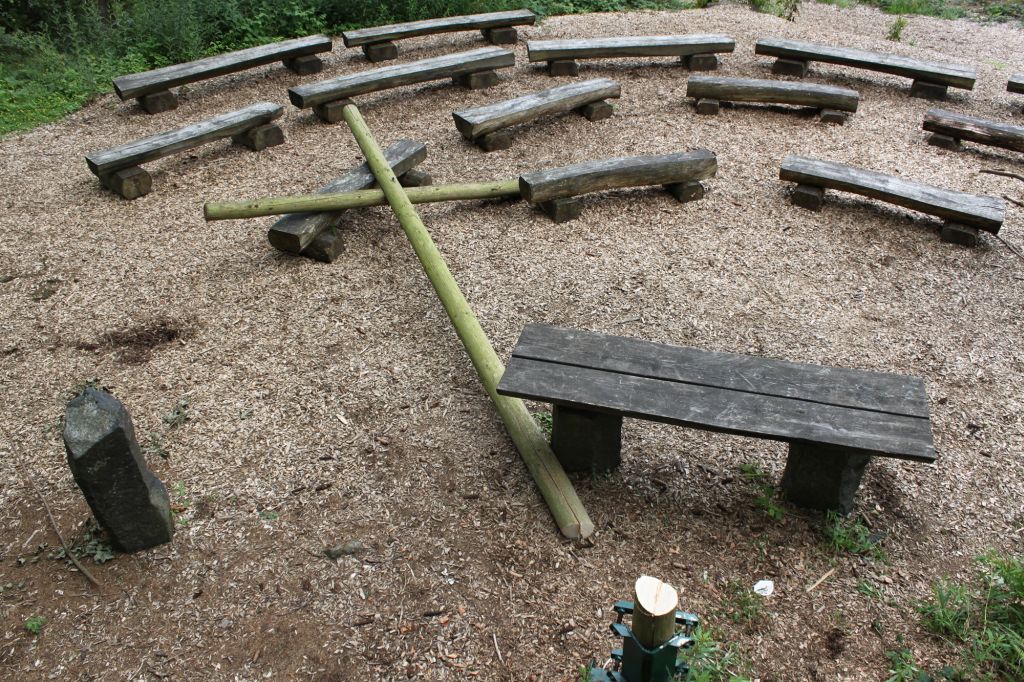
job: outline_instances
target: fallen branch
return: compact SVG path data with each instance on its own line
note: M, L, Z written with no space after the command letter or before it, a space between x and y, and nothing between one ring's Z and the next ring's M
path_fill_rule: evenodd
M1024 262L1024 255L1015 247L1005 240L997 234L992 235L1012 252L1015 255Z
M996 169L983 169L978 172L982 173L995 175L1008 177L1016 179L1024 182L1024 175L1019 174L1007 171Z
M1005 194L1001 196L1006 200L1020 207L1024 207L1024 202L1014 199Z
M836 569L832 568L823 575L815 582L806 589L807 594L811 592L819 586L828 578L834 573Z

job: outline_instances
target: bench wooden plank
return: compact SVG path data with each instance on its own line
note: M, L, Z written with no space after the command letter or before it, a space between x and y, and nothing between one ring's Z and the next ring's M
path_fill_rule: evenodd
M528 9L516 10L439 18L346 31L342 32L342 38L346 47L354 47L369 44L433 34L534 24L537 16Z
M290 101L298 108L308 108L329 102L400 86L421 83L483 71L515 66L515 54L503 48L489 47L475 50L372 69L332 79L290 88L288 92Z
M924 130L960 140L965 140L1020 152L1024 152L1024 127L994 122L939 109L930 109L926 112L922 126Z
M453 116L457 128L464 137L471 141L498 130L533 120L545 115L568 112L589 103L609 98L618 98L621 94L621 87L616 81L602 78L578 82L546 89L519 97L471 109L454 112Z
M926 462L934 462L935 456L929 419L860 410L793 399L767 396L691 384L666 381L587 368L512 357L496 391L500 394L584 409L602 411L700 429L783 441L825 444L877 454Z
M774 38L763 38L756 41L755 54L804 61L815 61L866 69L917 79L925 82L970 90L974 87L977 72L973 68L961 65L921 61L913 58L799 41Z
M706 98L724 101L767 103L777 103L853 112L857 110L860 97L857 91L846 88L802 82L742 78L728 78L713 76L691 75L687 83L687 96L699 99Z
M114 89L121 100L139 97L181 85L247 69L257 66L296 57L330 51L332 47L331 37L323 35L315 35L204 58L194 61L118 77L113 80Z
M857 168L834 162L793 155L784 158L780 172L780 178L785 181L846 191L878 199L971 226L997 233L1004 219L1005 206L1002 200L994 197L980 196L954 190L948 190L872 171Z
M566 40L527 41L528 58L529 62L549 61L567 59L575 60L580 59L624 57L686 56L698 54L734 52L736 42L731 36L713 34L709 35L637 36Z
M296 254L300 253L320 234L335 222L345 212L308 212L287 215L276 221L268 231L268 239L275 248L287 252ZM384 153L396 176L400 176L420 163L426 158L426 147L423 143L410 140L401 140L389 146ZM347 192L370 188L375 184L376 180L367 163L363 162L316 192L320 194Z
M929 407L924 381L917 377L871 371L806 364L733 353L711 351L670 345L638 339L532 324L525 327L512 353L513 357L584 367L623 374L837 406L862 410L929 419Z
M1010 77L1007 86L1007 90L1012 93L1024 94L1024 74L1015 74Z
M134 166L199 146L214 140L229 137L274 120L283 114L283 106L269 102L260 102L242 109L217 116L210 119L151 136L113 148L92 153L86 156L87 163L91 171L99 177L121 169Z
M520 176L520 188L523 198L532 203L540 203L587 193L619 188L692 182L714 176L717 171L717 159L713 152L702 148L690 152L653 156L622 157L591 161L559 168L530 172Z

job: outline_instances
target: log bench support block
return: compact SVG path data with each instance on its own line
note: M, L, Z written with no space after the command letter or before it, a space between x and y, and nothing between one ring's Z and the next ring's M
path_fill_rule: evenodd
M432 176L428 173L424 171L416 169L411 169L398 177L399 183L404 187L417 187L428 186L432 184Z
M973 227L953 222L945 222L941 229L940 234L942 240L948 242L970 247L978 246L979 238L979 230Z
M392 42L382 42L378 43L367 44L362 46L362 50L369 61L376 62L391 60L396 59L398 55L398 48L396 44Z
M280 145L284 142L284 135L282 130L277 124L264 124L250 129L232 136L233 143L244 146L254 151L260 151L269 147Z
M772 73L779 75L785 75L798 77L802 78L806 76L809 66L808 61L778 58L772 67Z
M498 83L498 78L497 73L493 70L485 70L456 76L452 78L453 83L471 90L476 90L488 88Z
M552 430L551 445L559 461L567 472L605 472L613 470L619 466L620 462L622 416L552 405Z
M833 109L822 109L820 113L820 121L824 123L842 125L846 122L848 117L846 112Z
M142 109L150 114L156 114L172 110L177 108L179 103L176 95L167 89L163 91L157 92L141 96L137 100Z
M164 486L147 466L136 438L130 414L122 403L110 394L90 387L70 402L66 409L63 437L69 466L97 521L106 530L115 546L124 551L135 552L169 542L172 538L174 527L168 494Z
M805 184L797 184L791 194L791 204L814 211L821 211L823 203L825 191L823 187Z
M320 72L323 68L323 62L317 55L304 55L283 60L283 65L293 72L299 75L308 75Z
M497 131L477 138L474 142L479 148L486 152L508 149L512 146L512 139L510 133L503 131Z
M579 217L582 211L582 201L575 197L570 197L541 202L540 207L549 218L556 223L561 223L570 221Z
M710 53L708 54L703 54L683 55L680 59L686 68L692 71L712 71L717 69L719 65L719 60L716 54Z
M717 115L720 110L720 101L716 99L706 98L701 98L696 101L696 113L704 115Z
M665 189L669 191L677 200L683 203L694 201L701 199L705 196L705 186L700 182L695 181L665 185Z
M316 116L324 123L333 124L343 120L342 111L345 105L352 102L348 99L342 99L313 106L313 110Z
M148 194L152 188L152 179L149 173L139 166L124 168L99 178L102 185L126 199L132 200Z
M610 118L613 114L613 108L611 104L604 100L589 103L575 110L588 120L593 122Z
M485 40L494 45L516 44L518 38L518 34L516 29L512 27L501 27L497 28L482 29L481 32Z
M911 87L910 96L913 97L934 100L943 100L946 98L948 87L944 85L936 84L918 80L914 80Z
M579 71L578 63L574 60L570 59L560 59L547 61L549 75L554 76L577 76Z
M344 241L341 235L335 227L332 227L319 234L300 254L314 260L326 263L332 263L345 251Z
M960 140L949 136L937 133L932 133L927 139L927 144L952 151L958 151L962 149L962 146Z
M815 509L837 511L845 516L854 509L856 492L871 456L862 452L845 448L815 444L791 443L781 486L785 497L798 506Z

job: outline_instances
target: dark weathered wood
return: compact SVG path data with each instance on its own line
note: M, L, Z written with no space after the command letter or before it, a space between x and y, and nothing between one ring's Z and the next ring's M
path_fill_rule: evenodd
M846 88L801 82L693 75L689 77L687 84L687 96L698 99L705 98L723 101L785 104L853 112L857 110L860 97L857 91Z
M621 87L616 81L601 78L572 83L543 90L515 98L453 113L456 127L465 138L471 141L498 130L534 120L542 116L567 112L600 100L620 97Z
M924 130L946 136L958 140L965 140L1024 153L1024 127L989 121L939 109L930 109L926 112L922 126Z
M736 40L726 35L696 35L638 36L566 40L527 41L529 62L601 58L630 57L686 56L698 54L734 52Z
M87 155L86 160L91 171L98 176L105 175L122 168L134 166L196 147L214 140L230 137L254 127L265 124L281 116L283 112L283 106L268 102L261 102L236 111L220 115L210 119L138 140L127 144Z
M341 99L405 85L414 84L455 77L470 73L512 67L515 63L515 54L503 48L489 47L475 50L368 70L332 79L290 88L288 92L290 101L299 108L306 108Z
M114 91L123 100L161 91L184 84L244 70L265 64L328 51L332 49L331 37L322 35L315 35L213 56L190 62L119 77L113 80Z
M689 152L663 155L613 158L593 161L552 169L530 172L520 176L520 188L523 198L532 203L539 203L604 190L627 187L674 184L700 180L714 176L717 171L717 162L714 152L702 149Z
M1009 78L1007 86L1007 92L1024 94L1024 74L1014 74Z
M527 8L518 10L439 18L346 31L342 32L342 38L346 47L350 47L440 33L478 30L534 24L537 16Z
M779 174L782 180L851 192L909 208L996 233L1000 228L1004 219L1005 205L1000 198L974 195L954 190L948 190L868 170L861 169L834 162L793 155L785 157Z
M276 248L283 251L296 254L301 252L314 241L316 237L337 221L344 212L317 212L289 214L276 221L268 231L269 242ZM401 140L389 146L384 152L385 157L397 176L402 175L426 159L426 147L423 143L410 140ZM347 192L369 188L375 184L375 178L367 163L364 162L336 179L316 192L322 194Z
M756 41L755 54L773 56L795 61L814 61L855 67L907 77L931 83L969 90L973 89L976 78L976 69L962 65L928 62L911 58L850 48L839 47L799 41L774 38L763 38Z

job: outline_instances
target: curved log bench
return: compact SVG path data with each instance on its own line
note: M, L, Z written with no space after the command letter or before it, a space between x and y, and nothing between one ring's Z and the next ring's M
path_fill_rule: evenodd
M458 84L473 90L488 87L498 82L495 69L512 67L515 63L515 53L505 49L490 47L369 70L292 88L288 92L290 102L301 109L312 108L317 116L326 123L334 123L341 120L341 110L348 99L354 96L412 84L416 84L449 78Z
M127 199L134 199L149 193L152 185L151 177L140 164L194 148L213 141L229 137L236 143L257 151L283 143L284 137L281 128L270 122L283 115L283 106L268 102L263 102L203 121L161 133L113 148L88 154L85 161L104 186Z
M529 62L547 62L550 76L579 75L576 60L585 59L628 57L677 57L690 70L715 70L718 65L717 53L734 52L736 40L726 35L672 35L668 36L638 36L567 40L528 41L527 48Z
M519 181L521 196L528 202L538 205L556 223L566 222L580 216L582 204L577 197L583 194L611 189L658 185L662 185L680 202L694 201L704 197L704 188L700 181L715 175L717 171L717 159L713 152L703 149L688 152L654 156L623 157L598 160L552 169L530 172L520 176Z
M798 183L790 198L793 204L815 211L821 211L825 188L831 188L881 200L942 218L946 220L941 232L943 240L973 246L978 242L978 229L997 234L1004 220L1005 205L1002 199L940 188L876 172L829 161L793 155L785 157L780 170L780 180Z
M114 90L122 101L135 97L146 112L154 114L173 109L178 106L177 96L170 92L170 88L252 68L281 60L285 66L297 74L306 75L318 72L322 69L322 60L314 55L332 50L332 38L322 35L315 35L256 47L120 77L113 79Z
M462 111L452 112L456 127L464 138L476 144L485 151L510 148L512 140L504 129L534 120L546 115L576 111L591 121L601 120L611 116L613 107L604 100L620 97L621 89L618 83L609 79L593 79L543 90L512 99Z
M922 125L923 130L932 132L927 141L930 145L952 150L960 150L962 140L1006 149L1024 153L1024 127L989 121L939 109L930 109L926 112Z
M1007 91L1013 93L1024 94L1024 74L1014 74L1009 78L1007 85Z
M841 124L845 122L848 113L856 112L860 97L857 91L839 87L799 82L694 75L689 77L687 84L687 96L694 98L698 113L713 115L718 113L721 102L773 103L810 107L820 110L821 121Z
M344 249L342 237L334 229L345 211L288 214L275 222L268 231L268 239L271 245L284 252L301 255L327 263L333 262ZM416 186L429 185L431 181L430 175L413 169L426 158L426 147L423 143L410 140L401 140L389 146L383 153L403 186ZM367 163L363 162L320 189L317 193L341 193L370 188L376 184L375 178Z
M342 38L346 47L361 47L367 58L373 62L395 59L399 52L393 41L408 38L441 33L480 30L487 41L495 45L516 43L518 36L514 26L535 24L536 15L528 9L515 10L431 19L346 31L342 32Z
M809 62L819 62L849 66L912 78L911 96L932 99L942 99L946 96L948 87L972 90L976 79L976 70L967 66L923 61L911 58L856 49L774 38L763 38L756 41L755 54L778 57L772 68L773 73L802 77L807 73Z
M787 498L799 506L850 513L863 472L872 457L890 457L928 464L936 460L925 383L918 377L782 361L741 354L716 352L543 325L529 325L523 330L496 390L498 394L553 404L551 446L566 471L606 472L620 465L622 417L638 418L692 428L789 443L789 455L781 486Z

